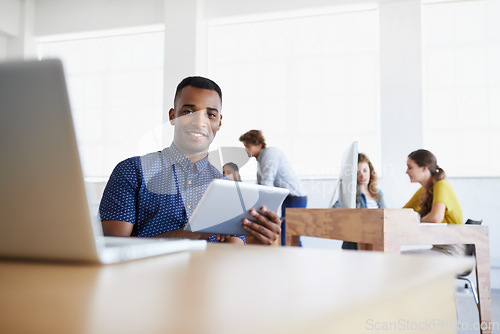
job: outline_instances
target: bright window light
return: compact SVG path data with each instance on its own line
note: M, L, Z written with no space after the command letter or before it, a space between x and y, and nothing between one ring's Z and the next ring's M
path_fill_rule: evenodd
M352 141L359 141L360 148L370 156L380 156L379 63L378 10L373 7L367 9L333 12L300 13L248 18L239 20L212 21L208 23L208 52L207 67L209 76L221 85L224 94L223 125L216 139L219 146L243 146L238 140L240 135L251 129L262 129L269 145L278 147L284 151L297 173L303 177L312 176L316 177L337 175L342 155ZM255 178L255 164L241 169L242 177Z
M424 79L424 130L425 146L436 154L439 163L450 176L500 176L500 167L500 128L500 0L478 0L454 2L423 4L422 12Z
M116 164L126 158L161 149L161 132L163 101L163 74L164 34L162 29L155 27L151 29L139 28L135 30L104 32L48 37L41 39L38 44L39 57L43 59L48 58L58 58L63 61L80 152L82 158L85 177L107 178Z

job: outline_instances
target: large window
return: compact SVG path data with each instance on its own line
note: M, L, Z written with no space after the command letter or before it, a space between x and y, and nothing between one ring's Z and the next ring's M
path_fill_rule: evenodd
M317 16L313 14L268 18L261 17L209 22L208 33L208 74L220 84L224 94L223 117L223 126L217 137L217 146L241 146L238 137L249 129L262 129L269 145L278 147L284 151L297 173L303 176L337 175L342 155L353 140L359 140L360 149L372 156L380 156L379 96L378 11L374 7L362 10L338 12L322 10ZM250 178L255 176L251 165L242 169L242 175Z
M424 5L422 9L424 80L425 146L437 154L440 163L450 176L500 176L500 170L500 77L500 0L479 0L472 1L437 3Z
M73 115L85 176L90 177L107 177L118 162L128 157L142 154L161 149L161 132L163 101L163 72L164 34L161 27L121 32L105 32L89 35L78 35L41 39L39 45L39 58L61 58L64 65Z

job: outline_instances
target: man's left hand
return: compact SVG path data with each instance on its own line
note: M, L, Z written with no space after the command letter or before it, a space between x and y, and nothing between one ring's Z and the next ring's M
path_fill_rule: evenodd
M252 220L245 218L242 220L243 228L254 237L261 243L266 245L270 245L277 240L281 232L281 225L282 221L277 215L277 214L269 210L264 206L262 206L259 211L252 209L249 212L254 219Z

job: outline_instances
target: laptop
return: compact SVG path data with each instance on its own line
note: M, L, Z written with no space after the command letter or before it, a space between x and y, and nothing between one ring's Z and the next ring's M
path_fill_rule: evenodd
M104 237L98 214L90 211L75 135L62 64L59 60L0 62L0 154L2 161L0 165L0 258L6 258L112 263L174 252L204 249L207 245L205 240Z
M217 179L212 181L210 185L197 206L184 229L191 232L237 235L251 235L242 228L242 219L247 218L253 220L248 211L253 208L258 211L264 205L270 210L276 212L283 202L289 193L288 189L280 188L221 179ZM213 210L221 205L224 202L224 210Z

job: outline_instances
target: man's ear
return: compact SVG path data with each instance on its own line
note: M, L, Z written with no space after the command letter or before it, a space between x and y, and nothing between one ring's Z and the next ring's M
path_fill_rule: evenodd
M221 114L220 116L219 123L217 131L221 130L219 129L221 128L223 115Z
M169 111L169 120L171 125L174 125L175 115L175 111L172 107Z

